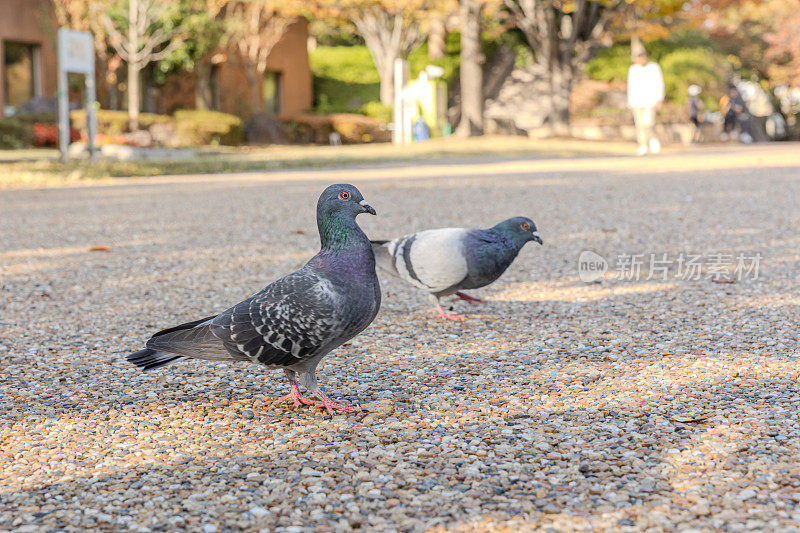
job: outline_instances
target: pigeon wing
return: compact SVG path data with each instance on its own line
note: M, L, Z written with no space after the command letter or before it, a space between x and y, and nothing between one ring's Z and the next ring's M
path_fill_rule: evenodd
M289 366L316 355L340 335L343 328L342 312L336 302L340 299L329 280L310 270L304 269L275 282L258 293L218 316L211 323L211 331L220 338L231 353L266 365Z
M460 228L444 228L446 229L429 230L406 236L389 243L389 252L393 257L395 268L401 277L412 284L433 293L441 292L456 285L466 278L468 273L467 261L464 255L464 238L468 231Z

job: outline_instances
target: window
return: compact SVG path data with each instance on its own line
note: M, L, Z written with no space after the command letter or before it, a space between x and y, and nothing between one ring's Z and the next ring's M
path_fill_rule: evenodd
M263 85L264 103L264 109L267 114L279 114L281 111L281 75L279 72L271 71L266 71Z
M7 106L18 106L37 96L41 95L38 64L39 60L39 46L29 44L12 42L5 42L3 46L4 54L4 65L3 80Z

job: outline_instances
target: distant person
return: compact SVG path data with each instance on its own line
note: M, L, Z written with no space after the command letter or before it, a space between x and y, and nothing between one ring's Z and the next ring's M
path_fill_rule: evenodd
M661 145L655 134L656 112L661 109L665 95L664 81L661 69L657 63L649 61L646 52L642 46L639 51L635 53L634 64L629 68L627 81L628 85L628 105L632 111L637 134L639 155L645 155L649 151L654 154L660 151Z
M723 118L723 130L720 135L720 139L723 141L727 141L733 133L736 123L736 119L734 111L733 111L729 95L725 94L719 100L720 112Z
M701 88L695 84L691 84L688 89L689 100L688 103L688 108L690 120L692 124L692 133L690 142L693 143L700 142L702 138L701 125L704 121L704 112L705 106L703 101L699 96L701 92Z
M723 131L720 138L724 141L730 139L736 139L740 136L737 127L741 128L741 123L743 116L746 112L746 104L735 86L731 86L728 95L724 95L720 101L720 109L723 116Z

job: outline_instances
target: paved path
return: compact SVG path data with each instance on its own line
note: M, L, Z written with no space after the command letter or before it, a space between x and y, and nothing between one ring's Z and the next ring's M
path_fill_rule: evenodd
M800 151L796 145L707 149L650 158L590 157L567 159L476 158L468 161L314 171L119 180L109 184L56 189L0 191L0 529L271 530L534 530L705 529L795 531L800 520L800 356L798 352ZM218 311L301 264L317 250L314 203L321 188L336 181L354 181L380 215L361 222L371 236L388 237L426 227L492 224L510 215L527 214L537 222L546 246L529 245L499 283L476 293L490 301L482 306L455 305L469 317L462 323L438 322L423 295L391 279L384 282L384 306L373 327L323 362L319 381L334 398L361 403L370 413L329 418L322 411L274 404L287 389L279 371L189 360L150 374L140 374L121 359L158 328ZM578 277L578 256L588 249L605 258L610 270L600 283L584 283ZM713 283L707 277L733 274L740 255L742 280Z

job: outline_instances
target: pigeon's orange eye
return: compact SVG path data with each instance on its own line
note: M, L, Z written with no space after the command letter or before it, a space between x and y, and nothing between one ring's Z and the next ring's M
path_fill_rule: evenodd
M523 223L522 226L523 229L527 231L528 230L530 229L530 225L527 223Z
M350 197L350 193L346 191L342 191L340 194L340 198L343 200L348 200Z

